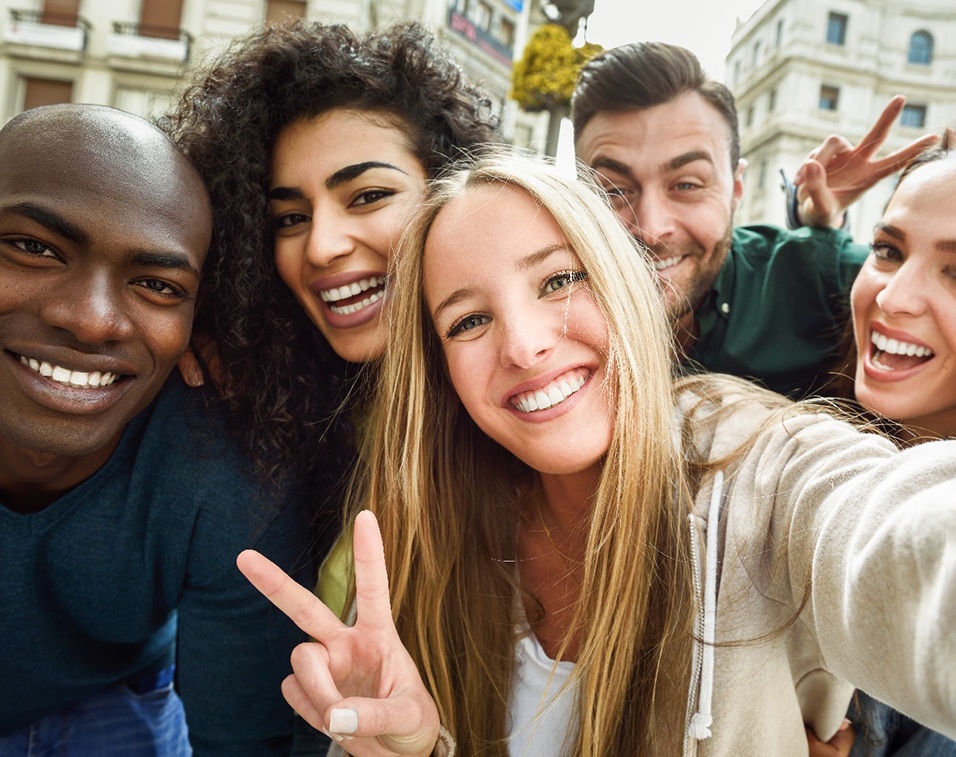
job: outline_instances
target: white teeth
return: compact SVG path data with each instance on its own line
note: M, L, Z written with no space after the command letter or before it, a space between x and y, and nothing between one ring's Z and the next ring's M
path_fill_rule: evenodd
M876 331L871 331L871 341L879 351L891 354L922 357L935 355L931 349L911 343L886 337L886 336Z
M678 256L665 259L660 259L652 258L651 260L653 268L657 271L663 270L676 265L683 259L683 256Z
M385 284L385 277L374 276L340 287L320 291L320 298L325 302L333 303L344 299L358 295L367 290Z
M332 313L347 315L357 312L367 307L381 299L384 295L384 290L379 290L357 303L343 306L331 306Z
M574 378L563 378L545 388L524 394L517 398L512 399L512 404L518 411L526 413L547 409L561 403L581 388L586 383L587 375L580 375Z
M75 371L19 355L20 362L41 375L62 384L78 388L94 388L108 386L116 381L118 374L94 372L90 373L79 371Z

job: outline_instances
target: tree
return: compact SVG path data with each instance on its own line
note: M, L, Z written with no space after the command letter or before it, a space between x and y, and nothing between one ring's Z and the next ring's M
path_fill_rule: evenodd
M511 97L525 110L531 112L548 112L550 117L546 153L553 156L557 148L557 138L561 120L570 113L570 100L579 71L586 62L604 50L599 44L587 43L578 48L574 48L568 29L556 23L549 23L541 26L533 33L525 47L522 57L513 67Z

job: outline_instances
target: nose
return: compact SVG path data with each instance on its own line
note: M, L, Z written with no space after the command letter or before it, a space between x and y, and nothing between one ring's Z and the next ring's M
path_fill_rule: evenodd
M322 212L315 210L308 237L306 251L306 259L313 265L321 268L328 267L337 259L351 254L355 249L355 242L349 231L351 221L346 217L330 212Z
M562 334L563 320L557 324L555 316L557 309L553 308L549 311L534 313L527 309L513 312L509 317L504 318L499 314L496 318L504 323L500 331L500 362L503 367L523 369L529 368L546 359Z
M925 295L932 284L918 267L904 263L895 271L888 275L882 288L877 294L875 300L881 311L888 315L921 315L925 310L926 304Z
M619 216L632 235L648 246L652 247L659 243L665 241L675 230L675 216L667 199L650 192L644 192L638 197L633 199L629 206L619 210Z
M126 306L128 284L124 281L115 282L108 272L97 271L86 275L75 275L51 293L43 309L42 316L47 323L70 333L79 343L93 345L114 342L129 337L134 327Z

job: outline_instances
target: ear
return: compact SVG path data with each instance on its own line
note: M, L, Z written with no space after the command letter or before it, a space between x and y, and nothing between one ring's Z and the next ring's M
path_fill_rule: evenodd
M743 184L743 175L748 164L746 160L741 158L738 163L733 175L732 210L736 209L742 197L744 185Z

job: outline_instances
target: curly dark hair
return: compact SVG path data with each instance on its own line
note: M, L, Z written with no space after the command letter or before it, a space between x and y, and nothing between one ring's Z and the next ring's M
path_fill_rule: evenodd
M195 333L214 342L220 388L234 428L266 480L280 482L292 473L316 495L326 496L347 473L354 455L351 410L365 391L360 367L348 364L335 353L277 275L267 201L272 145L287 125L339 108L384 112L406 126L406 138L429 176L481 143L497 141L497 120L487 96L464 77L459 67L422 26L411 22L360 37L344 26L301 22L271 26L236 42L186 87L175 111L160 120L160 126L182 147L206 182L214 208L215 228L195 321Z

